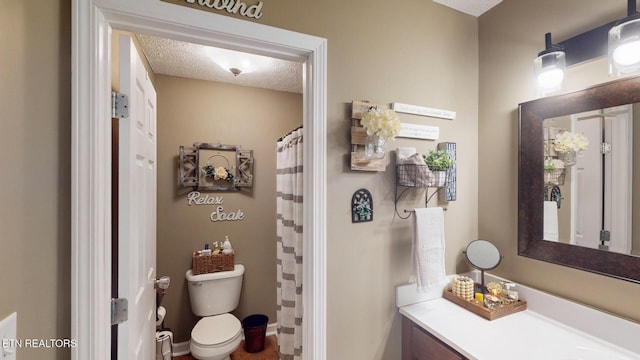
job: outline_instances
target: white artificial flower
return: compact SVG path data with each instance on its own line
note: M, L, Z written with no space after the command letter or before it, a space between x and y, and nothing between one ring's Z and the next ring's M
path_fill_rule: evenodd
M217 180L223 180L227 178L228 174L227 170L223 167L216 167L215 170L214 179Z
M388 109L371 109L366 113L365 113L361 120L361 124L365 129L368 136L376 135L388 141L394 138L400 130L400 121L395 111Z
M573 151L577 152L587 150L589 143L586 137L582 134L565 131L558 135L555 140L555 150L559 152L564 152Z

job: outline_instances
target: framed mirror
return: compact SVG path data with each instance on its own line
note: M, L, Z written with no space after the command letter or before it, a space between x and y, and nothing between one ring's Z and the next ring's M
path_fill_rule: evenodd
M547 201L545 171L545 121L595 111L608 109L630 104L640 103L640 76L610 82L572 93L543 98L519 104L518 190L518 254L524 256L633 282L640 283L640 257L630 253L614 252L603 248L576 245L562 240L552 241L544 240L545 218L545 199ZM615 239L620 234L612 232L607 242L635 242L627 239ZM580 207L580 202L574 200L576 210L585 210L586 206ZM575 189L568 188L565 193L575 196ZM640 117L631 124L640 127ZM563 206L569 203L566 196L562 202ZM637 230L633 236L640 238L640 234ZM600 142L589 146L601 147ZM572 170L574 177L581 176ZM640 179L635 180L640 184Z

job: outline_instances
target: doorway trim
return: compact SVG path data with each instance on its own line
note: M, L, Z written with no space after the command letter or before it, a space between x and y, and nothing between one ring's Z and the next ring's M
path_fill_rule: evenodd
M305 287L303 294L304 309L303 344L306 359L326 360L326 135L327 43L325 39L155 0L72 0L72 170L71 191L72 195L71 282L71 337L77 341L78 346L72 349L72 359L110 359L111 207L111 135L110 131L111 117L111 57L110 40L112 27L120 29L302 62L304 66L303 93L304 155L304 256L303 275Z

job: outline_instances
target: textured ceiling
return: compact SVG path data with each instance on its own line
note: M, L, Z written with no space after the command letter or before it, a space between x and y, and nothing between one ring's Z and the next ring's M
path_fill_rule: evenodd
M470 15L477 17L495 6L503 0L433 0L433 1Z
M301 63L245 53L161 38L147 35L137 34L136 36L147 59L154 73L166 75L211 81L297 93L302 93L302 67ZM237 68L242 71L238 76L234 76L228 69Z

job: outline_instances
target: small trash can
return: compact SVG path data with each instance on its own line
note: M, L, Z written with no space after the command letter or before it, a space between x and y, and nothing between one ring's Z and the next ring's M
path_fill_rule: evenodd
M173 335L170 331L156 331L156 360L172 360L172 349L173 345L172 341Z
M245 338L245 350L249 353L255 353L264 350L266 331L269 318L266 315L258 314L246 316L242 321Z

